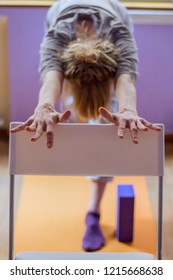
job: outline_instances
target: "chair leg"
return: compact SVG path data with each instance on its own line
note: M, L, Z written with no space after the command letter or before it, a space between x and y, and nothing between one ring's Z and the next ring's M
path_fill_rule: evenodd
M14 182L15 178L14 178L15 176L14 175L10 175L10 199L9 204L10 202L9 209L9 260L13 260L13 254L14 232Z
M159 184L158 188L159 186L158 195L158 245L157 250L158 250L157 254L158 260L161 260L162 258L162 218L163 212L162 214L163 210L163 176L159 176Z

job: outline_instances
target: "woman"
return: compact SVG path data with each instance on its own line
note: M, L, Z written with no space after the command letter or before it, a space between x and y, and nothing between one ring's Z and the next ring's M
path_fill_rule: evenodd
M149 129L160 130L160 128L140 117L137 112L136 107L136 92L135 83L138 73L137 67L138 61L136 44L133 35L133 26L124 6L116 0L59 0L49 9L46 20L46 26L47 30L43 39L40 50L40 74L42 85L40 91L38 104L33 115L28 120L18 127L11 130L11 132L15 132L25 129L34 133L30 141L35 141L39 139L45 130L46 131L47 141L47 147L51 148L53 144L53 128L59 122L63 122L71 119L71 121L92 121L101 122L108 121L114 123L118 126L118 137L123 138L125 133L126 128L130 129L133 143L138 143L138 130L145 131ZM89 251L94 251L100 249L104 243L104 239L99 222L100 216L100 204L106 185L112 178L99 177L101 178L92 178L91 196L87 210L86 221L86 229L82 243L83 249ZM63 108L68 108L61 113L54 108L61 97Z

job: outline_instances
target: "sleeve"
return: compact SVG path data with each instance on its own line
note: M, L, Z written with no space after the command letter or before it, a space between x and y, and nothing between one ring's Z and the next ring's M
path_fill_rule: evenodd
M42 41L40 48L40 61L39 66L40 80L42 81L44 76L48 71L55 70L59 71L63 73L63 65L61 60L60 55L63 51L64 47L70 42L71 38L70 31L65 29L61 26L55 26L51 28L50 28L48 32L45 35Z
M117 58L118 67L117 71L116 76L117 77L122 74L128 74L130 75L132 79L136 80L138 76L138 51L134 35L133 33L134 29L132 20L128 14L128 13L127 9L123 6L123 4L116 0L114 0L115 8L116 15L117 15L119 19L116 23L111 26L111 32L110 30L112 40L115 45L120 51L120 55L118 59Z
M116 1L114 0L116 4L116 8L119 16L120 16L121 20L123 23L132 34L134 31L134 27L132 18L129 16L127 8L121 3L122 2Z
M48 30L49 29L51 25L53 25L54 20L56 20L56 16L59 10L59 8L61 4L61 0L58 1L56 1L52 6L51 5L47 12L45 22L45 30Z
M40 79L42 80L44 76L46 73L47 72L51 70L63 71L62 68L62 64L60 58L58 58L58 52L62 50L62 45L60 42L59 38L56 38L59 36L55 36L55 34L54 30L49 30L47 34L44 37L40 47L40 60L39 67Z
M138 76L138 50L136 44L135 39L132 34L127 28L123 27L121 27L117 32L115 41L115 45L120 51L120 55L118 59L117 60L118 66L116 76L117 77L122 74L128 74L130 75L132 79L136 80Z

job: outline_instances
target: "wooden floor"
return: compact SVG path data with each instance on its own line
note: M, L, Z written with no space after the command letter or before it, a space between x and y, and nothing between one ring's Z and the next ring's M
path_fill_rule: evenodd
M162 258L165 260L173 260L173 206L173 143L167 142L165 146L165 167L164 186L163 209L163 251ZM8 140L1 140L0 143L0 259L2 260L8 258L8 226L9 204L8 200L9 190L8 161ZM154 214L157 222L158 191L157 184L159 179L155 178L147 177L148 183L148 187ZM20 183L22 179L19 175L17 178L17 194L15 200L16 208L18 203L17 203L20 196Z

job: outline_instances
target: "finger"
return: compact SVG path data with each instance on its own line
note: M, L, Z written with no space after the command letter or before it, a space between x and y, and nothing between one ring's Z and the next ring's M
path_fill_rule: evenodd
M59 118L59 122L63 122L68 120L69 119L71 114L71 110L67 109L69 110L67 110L62 114L61 114Z
M47 142L47 147L50 148L53 146L54 135L53 132L54 123L52 121L48 121L47 124L46 134Z
M31 124L33 121L33 119L28 119L28 120L14 128L10 129L10 132L13 133L15 133L23 130L27 127L26 126L32 125Z
M50 131L46 133L47 141L47 148L52 148L53 145L54 135L52 131Z
M144 119L142 119L142 123L148 128L153 129L151 130L161 131L161 128L160 127L149 122Z
M136 145L138 142L138 131L135 121L130 121L129 125L130 127L130 131L132 139L132 140Z
M120 120L118 127L118 137L122 139L124 138L125 131L126 127L126 121L124 120Z
M37 125L36 121L32 121L34 122L29 126L26 126L25 129L26 130L30 132L32 132L36 131Z
M44 126L42 122L40 123L39 124L37 127L36 131L34 135L31 139L32 142L33 140L33 142L39 139L42 135L44 130Z
M141 120L137 120L137 127L139 130L146 131L148 130L148 128L142 124L144 123L141 122Z
M111 122L115 123L117 121L116 117L105 108L104 107L100 107L99 110L99 112L102 116L103 117Z

